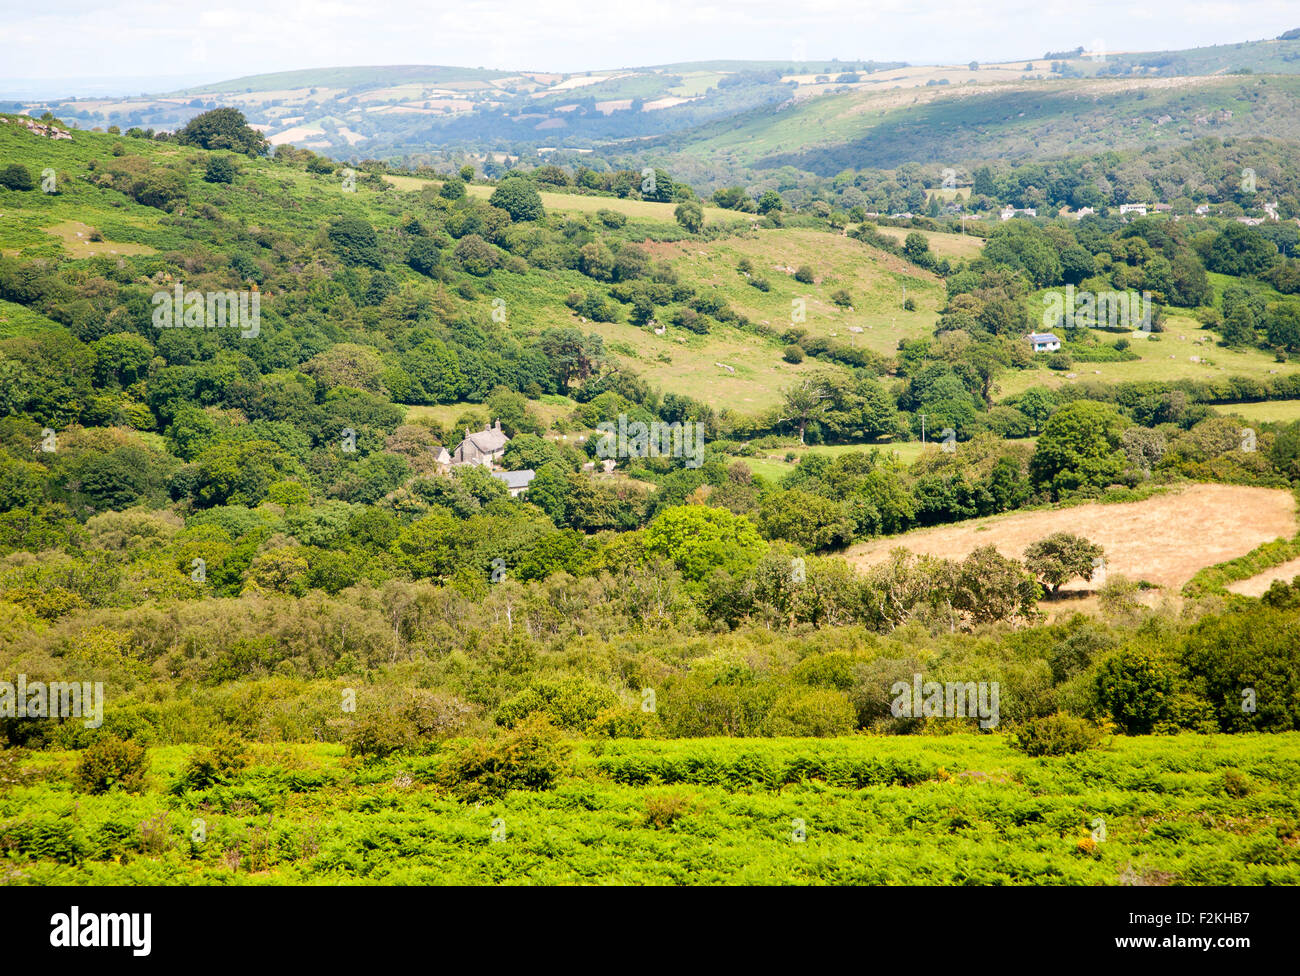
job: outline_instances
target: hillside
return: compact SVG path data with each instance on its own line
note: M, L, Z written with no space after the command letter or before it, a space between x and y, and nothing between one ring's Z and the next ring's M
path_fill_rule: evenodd
M1027 52L1026 60L968 65L910 65L900 61L710 61L571 73L418 65L335 67L269 73L143 97L12 103L8 109L53 113L77 125L177 129L198 113L221 104L236 105L278 145L287 143L324 151L337 158L397 159L414 164L465 155L482 160L577 152L613 163L630 160L669 166L702 185L760 178L764 170L785 166L828 177L848 166L892 167L906 161L934 160L949 164L1002 157L1037 158L1072 151L1147 145L1197 134L1295 136L1295 74L1300 72L1300 40L1266 40L1179 51L1065 52L1050 58Z
M994 544L1003 555L1020 559L1028 545L1057 531L1082 535L1105 548L1105 572L1096 583L1074 580L1061 588L1063 593L1080 594L1098 589L1110 574L1148 582L1174 594L1199 570L1244 555L1263 543L1296 535L1295 498L1287 491L1223 485L1199 485L1162 494L1139 502L1076 505L1048 511L1028 511L965 522L940 529L922 529L850 548L845 555L854 565L869 566L884 562L895 548L943 558L963 558L981 545ZM1234 513L1251 512L1249 519L1237 518Z

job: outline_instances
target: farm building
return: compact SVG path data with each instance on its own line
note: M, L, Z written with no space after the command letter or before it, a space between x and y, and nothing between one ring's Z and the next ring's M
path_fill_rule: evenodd
M1028 337L1032 349L1034 353L1057 351L1061 348L1061 340L1052 333L1030 333Z
M511 497L516 497L525 491L535 476L535 472L530 469L515 471L494 472L492 476L505 483Z
M467 429L465 439L457 447L451 457L451 465L472 464L481 464L490 468L501 459L510 439L501 429L499 419L494 426L486 428L482 431L472 433Z

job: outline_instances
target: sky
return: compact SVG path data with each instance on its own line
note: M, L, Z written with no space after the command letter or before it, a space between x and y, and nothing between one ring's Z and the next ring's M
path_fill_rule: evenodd
M1269 38L1300 25L1300 5L1294 0L1239 0L1233 3L1174 0L967 0L961 3L926 0L581 0L389 0L381 4L349 0L0 0L0 96L139 93L280 70L346 65L439 64L519 70L583 71L713 59L901 60L915 64L1015 60L1080 46L1114 52L1182 48Z

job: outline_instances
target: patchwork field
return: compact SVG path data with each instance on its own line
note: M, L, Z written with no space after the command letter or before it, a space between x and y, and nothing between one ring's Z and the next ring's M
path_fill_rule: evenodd
M1003 734L809 739L577 741L566 770L547 791L520 790L474 804L457 802L434 783L446 746L430 744L434 752L366 763L346 758L332 745L253 746L254 763L229 784L172 792L190 749L168 746L151 750L152 773L142 794L80 795L67 781L76 753L38 753L28 765L38 779L0 792L0 883L23 884L1072 884L1076 885L1293 884L1300 882L1294 797L1300 788L1300 733L1115 738L1106 749L1054 759L1030 759L1010 749Z
M1005 557L1022 558L1026 546L1057 531L1072 532L1104 547L1107 572L1149 582L1174 591L1201 569L1242 555L1265 542L1296 534L1295 501L1290 492L1276 489L1200 483L1137 502L1108 504L1092 503L1045 511L1025 511L911 532L855 546L846 551L850 561L863 568L884 561L892 550L901 547L916 553L958 560L982 545L993 544ZM1075 580L1061 590L1089 590L1098 584Z

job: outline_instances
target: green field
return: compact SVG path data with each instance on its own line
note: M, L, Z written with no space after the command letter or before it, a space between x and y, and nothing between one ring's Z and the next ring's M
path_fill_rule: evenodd
M1300 420L1300 400L1278 400L1274 401L1228 404L1219 404L1216 408L1219 413L1238 415L1248 420L1263 422L1289 423Z
M547 791L516 791L476 804L458 802L432 784L441 753L366 763L344 758L338 746L256 746L253 764L225 785L170 792L189 750L184 747L154 748L149 783L142 794L77 794L66 779L76 753L36 753L27 763L38 779L0 792L0 881L10 884L455 884L1294 884L1300 882L1300 823L1294 798L1300 787L1300 734L1118 738L1106 749L1061 758L1031 759L1010 749L1002 735L733 740L611 740L575 742L566 772Z
M675 204L610 197L542 191L540 195L544 205L549 211L591 213L604 209L621 213L632 219L651 220L666 223L674 223ZM396 175L385 175L384 179L399 190L417 191L427 186L442 186L439 181ZM743 214L707 205L704 209L706 223L725 223L742 219ZM468 194L480 199L488 199L495 190L495 186L472 184L467 187Z
M1000 377L998 387L1001 396L1013 396L1032 386L1058 387L1076 380L1116 383L1134 381L1208 380L1233 376L1245 376L1264 381L1271 376L1292 374L1300 370L1300 364L1293 362L1279 363L1272 354L1256 348L1226 348L1216 344L1217 334L1202 328L1199 322L1187 316L1174 314L1165 319L1165 331L1144 336L1140 333L1090 330L1103 344L1113 344L1118 338L1128 338L1138 359L1129 361L1094 363L1078 361L1068 370L1050 370L1044 365L1034 369L1009 370Z

